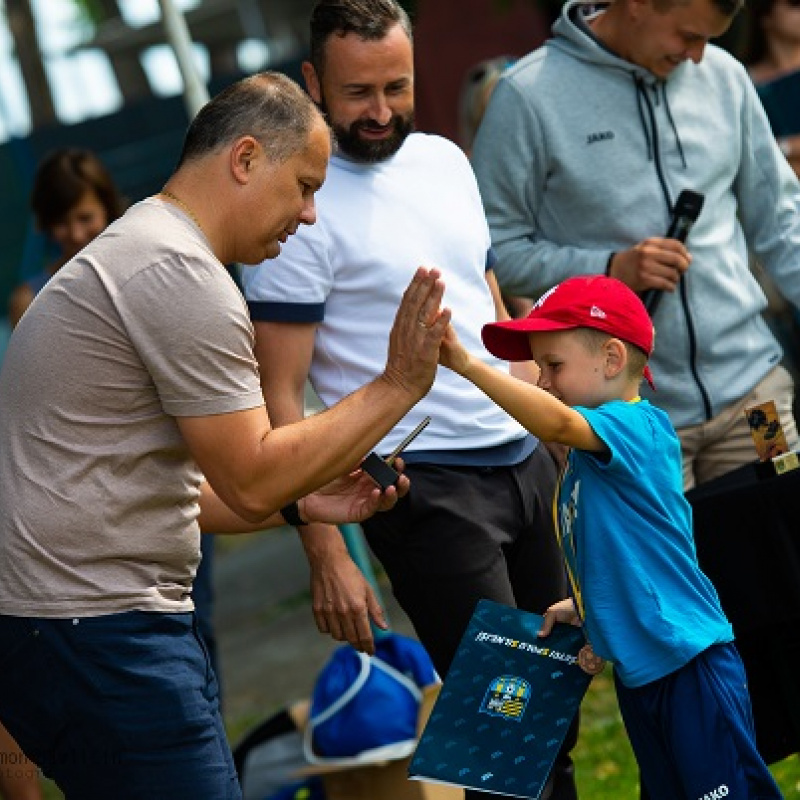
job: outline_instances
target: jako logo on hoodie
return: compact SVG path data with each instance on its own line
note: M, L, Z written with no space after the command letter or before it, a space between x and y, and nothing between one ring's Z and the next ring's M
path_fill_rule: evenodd
M614 139L615 135L613 131L603 131L588 134L587 137L586 144L589 145L604 141L609 141Z

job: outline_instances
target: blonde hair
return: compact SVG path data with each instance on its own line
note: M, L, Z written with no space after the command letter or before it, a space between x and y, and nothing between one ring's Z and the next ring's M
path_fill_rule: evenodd
M468 70L462 84L459 100L459 138L461 146L465 151L469 152L481 121L487 108L490 97L500 77L506 68L515 62L515 58L505 55L479 62Z

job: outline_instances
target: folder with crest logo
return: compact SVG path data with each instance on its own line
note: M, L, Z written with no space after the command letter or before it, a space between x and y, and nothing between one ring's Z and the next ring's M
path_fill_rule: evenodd
M578 665L578 654L587 643L580 628L558 623L546 639L536 636L543 622L542 616L481 599L464 634L408 769L411 778L455 785L523 798L539 798L561 745L592 678Z

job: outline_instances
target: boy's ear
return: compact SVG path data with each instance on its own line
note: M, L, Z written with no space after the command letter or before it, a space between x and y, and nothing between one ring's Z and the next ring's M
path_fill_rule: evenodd
M605 375L609 380L614 378L626 369L627 365L628 357L626 345L619 339L615 338L609 338L604 345L605 355Z

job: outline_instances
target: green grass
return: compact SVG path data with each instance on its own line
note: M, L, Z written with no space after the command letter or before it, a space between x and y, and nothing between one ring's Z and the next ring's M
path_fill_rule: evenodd
M625 733L617 706L609 668L594 678L581 708L581 722L579 742L573 754L576 766L579 796L583 800L622 800L638 798L638 774L633 755Z
M594 679L582 707L580 741L574 753L580 800L638 800L638 771L618 712L610 673L608 669ZM800 800L800 758L795 755L771 767L786 800ZM241 717L227 720L230 738L234 743L262 718ZM63 796L51 782L45 782L45 800L63 800Z

